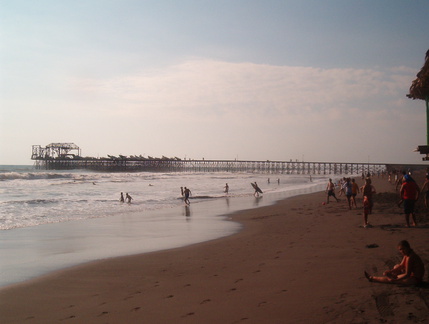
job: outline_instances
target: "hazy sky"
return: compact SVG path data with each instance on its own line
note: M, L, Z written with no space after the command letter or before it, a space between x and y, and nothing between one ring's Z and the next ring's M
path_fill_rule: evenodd
M412 151L416 146L426 144L426 114L424 101L407 99L409 87L423 64L425 54L429 47L429 0L294 0L210 0L134 0L12 0L0 0L0 164L31 164L31 145L38 144L44 146L53 142L72 142L81 147L83 156L131 155L162 156L200 159L289 160L353 162L421 163L421 155Z

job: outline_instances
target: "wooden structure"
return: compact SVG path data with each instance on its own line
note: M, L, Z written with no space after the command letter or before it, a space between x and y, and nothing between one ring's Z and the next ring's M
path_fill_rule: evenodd
M369 173L374 174L379 174L387 170L386 164L378 163L356 163L322 162L284 161L255 161L233 160L184 160L177 158L157 158L137 156L126 157L124 156L103 158L81 157L79 147L72 143L53 143L43 148L39 145L33 145L32 154L32 160L34 160L36 168L51 170L78 169L85 169L98 171L117 172L131 172L140 171L163 172L242 172L276 174L356 174L360 175ZM73 151L78 153L71 153Z
M416 99L425 100L426 106L427 135L427 141L426 145L419 145L415 151L417 151L421 154L425 154L424 161L429 159L429 50L427 50L425 58L425 62L421 70L416 74L417 78L413 81L409 91L408 97L414 100Z

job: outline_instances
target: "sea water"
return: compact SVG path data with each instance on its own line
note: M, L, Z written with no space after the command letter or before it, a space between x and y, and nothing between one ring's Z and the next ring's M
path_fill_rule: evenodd
M233 198L253 195L253 189L250 183L257 181L266 194L293 190L313 186L319 182L321 177L314 177L310 180L310 175L275 175L244 173L191 173L187 172L163 173L144 172L132 173L118 173L96 172L81 170L37 170L30 166L0 166L0 230L5 230L54 223L80 220L84 219L105 217L126 212L141 213L150 210L156 210L169 208L183 204L181 197L181 187L187 187L191 189L191 202L200 202L212 199ZM121 203L119 199L121 192L130 194L133 199L131 204ZM223 191L227 182L229 187L228 195Z
M285 197L322 190L326 187L327 176L275 174L214 172L210 173L188 172L155 173L151 172L96 172L84 170L39 170L29 166L0 166L0 286L22 281L54 270L98 259L154 251L182 246L213 239L232 234L240 229L240 224L225 221L227 214L238 210L271 204ZM188 187L192 193L190 207L184 204L181 194L181 187ZM251 182L256 182L264 192L262 197L255 197ZM120 201L120 192L131 194L131 203ZM229 192L225 193L226 183L229 187Z

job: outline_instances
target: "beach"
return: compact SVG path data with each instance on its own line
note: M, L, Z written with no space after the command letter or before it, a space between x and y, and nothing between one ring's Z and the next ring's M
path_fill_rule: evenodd
M426 264L426 281L429 263L428 237L429 232L428 217L420 199L417 228L406 228L402 209L397 206L398 197L394 186L385 179L375 177L372 182L377 191L373 213L369 218L371 227L364 229L362 199L358 199L358 208L349 210L344 196L325 205L326 193L318 192L285 199L275 204L234 213L230 219L243 225L241 232L226 237L175 249L97 261L58 271L29 281L0 289L0 317L2 323L264 323L402 323L408 322L425 323L429 322L429 287L401 287L394 285L371 283L364 277L364 271L379 275L390 266L402 260L396 248L398 242L407 239ZM419 186L423 183L422 176L415 175ZM356 177L357 184L363 185L362 179Z

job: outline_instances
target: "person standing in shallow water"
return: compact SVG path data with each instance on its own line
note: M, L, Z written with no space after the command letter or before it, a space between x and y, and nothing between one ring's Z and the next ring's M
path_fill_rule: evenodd
M422 283L425 271L424 264L419 256L412 250L408 241L402 240L398 245L398 249L403 256L401 263L394 266L393 269L385 271L382 277L373 276L369 275L365 270L364 274L365 276L370 282L387 283L393 283L405 285L414 285Z
M128 203L132 203L131 202L133 198L127 193L126 194L126 199Z
M124 203L122 202L126 201L124 199L123 192L121 192L120 197L120 202Z
M259 197L259 192L262 192L260 188L258 187L257 182L254 182L254 188L255 190L254 195L255 197Z
M229 186L227 182L224 188L224 191L227 195L229 192Z
M190 204L189 198L191 194L190 188L189 190L187 187L184 187L184 201L187 205L191 205Z

